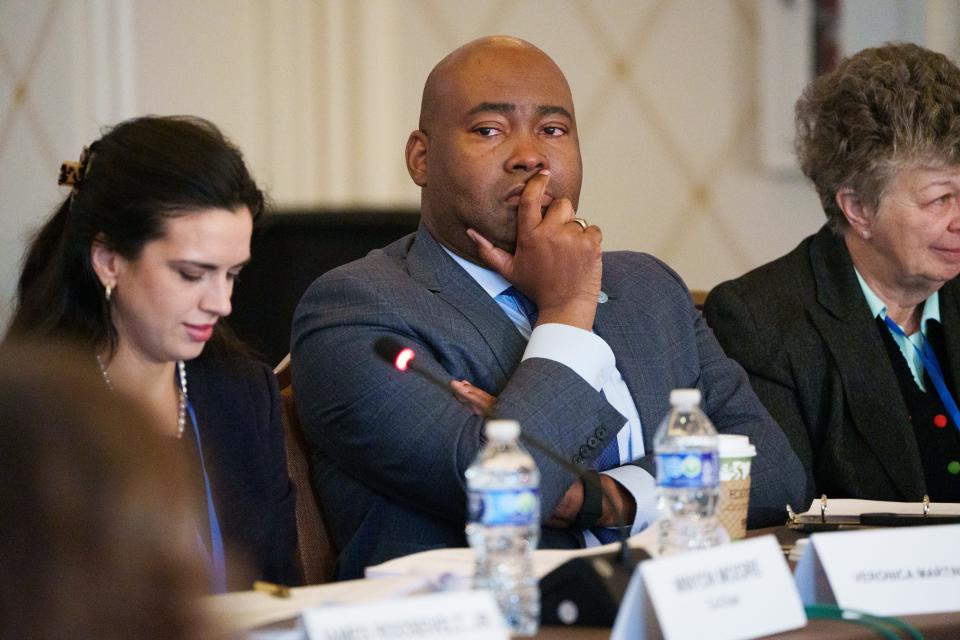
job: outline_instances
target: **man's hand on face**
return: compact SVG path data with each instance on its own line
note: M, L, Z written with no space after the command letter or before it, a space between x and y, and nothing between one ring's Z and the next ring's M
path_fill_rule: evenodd
M541 203L549 178L549 171L542 170L527 181L518 205L516 247L513 255L495 246L473 228L466 231L476 245L481 259L532 300L538 307L538 324L553 323L568 324L588 331L592 329L600 287L602 270L601 231L595 225L584 229L574 220L575 212L569 199L563 198L552 201L545 212L541 215Z

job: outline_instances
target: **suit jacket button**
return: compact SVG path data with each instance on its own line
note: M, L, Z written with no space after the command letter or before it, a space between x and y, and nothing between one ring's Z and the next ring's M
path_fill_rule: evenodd
M595 430L596 437L602 440L607 434L605 427L601 426Z
M599 443L599 439L595 437L590 437L588 440L588 446L591 448L595 448L597 447Z
M584 457L590 454L590 447L586 446L588 445L584 445L580 447L579 452L579 457L583 458Z
M577 464L582 464L584 461L584 457L579 455L577 455L573 457L573 462Z

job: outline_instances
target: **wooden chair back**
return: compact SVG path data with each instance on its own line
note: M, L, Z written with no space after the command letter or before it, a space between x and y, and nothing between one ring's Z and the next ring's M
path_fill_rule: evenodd
M311 482L311 460L309 447L302 432L291 381L290 358L288 353L275 368L280 388L284 418L285 443L289 475L296 489L296 518L298 537L297 556L307 585L327 582L332 579L335 561L338 553L326 524L320 502Z

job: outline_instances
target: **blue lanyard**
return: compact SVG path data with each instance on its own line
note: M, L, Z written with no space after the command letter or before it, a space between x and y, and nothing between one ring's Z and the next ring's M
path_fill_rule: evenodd
M197 532L198 542L201 549L203 551L211 581L211 591L216 594L227 593L227 587L224 546L223 539L212 495L211 485L205 464L197 419L192 403L187 397L186 404L196 441L204 484L210 529L210 549L208 550L204 537L198 527Z
M947 387L941 368L934 351L925 336L921 333L922 343L922 348L918 348L914 343L910 341L901 327L886 315L884 321L890 329L907 340L910 345L917 351L921 358L927 373L935 388L956 429L960 430L960 409Z

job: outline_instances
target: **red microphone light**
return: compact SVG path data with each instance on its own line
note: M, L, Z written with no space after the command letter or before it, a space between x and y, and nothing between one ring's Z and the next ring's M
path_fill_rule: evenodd
M415 355L414 351L410 348L403 348L396 357L395 362L396 368L401 371L406 371L410 362L414 359Z

